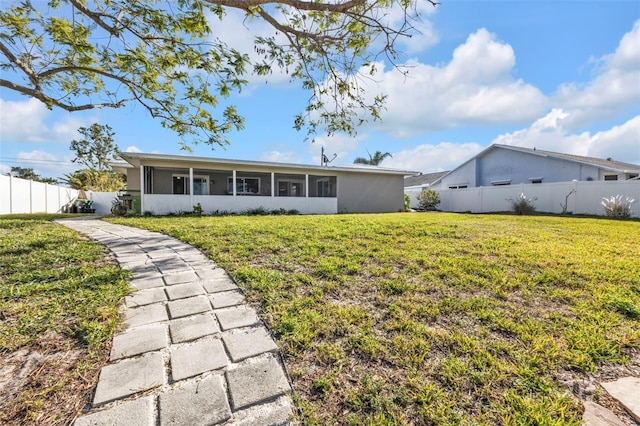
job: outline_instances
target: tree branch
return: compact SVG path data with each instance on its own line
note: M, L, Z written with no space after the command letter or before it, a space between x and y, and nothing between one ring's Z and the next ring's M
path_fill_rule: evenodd
M61 102L58 100L50 97L41 92L41 91L19 85L7 80L0 79L0 87L6 87L25 95L35 98L39 100L48 106L54 105L70 112L86 110L105 107L112 108L119 108L124 106L126 102L133 99L123 99L116 102L106 103L99 103L101 104L94 103L82 105L77 105Z
M31 82L37 90L41 89L37 76L32 68L28 66L22 61L14 55L10 50L4 43L0 42L0 51L7 57L10 62L16 64L28 77Z
M119 30L105 23L101 18L103 14L96 13L92 11L87 8L81 3L76 0L69 0L73 7L77 8L81 12L110 34L115 37L121 36Z

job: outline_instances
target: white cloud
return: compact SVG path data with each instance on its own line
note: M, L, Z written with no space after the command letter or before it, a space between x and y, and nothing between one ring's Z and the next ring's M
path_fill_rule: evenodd
M520 80L514 79L511 74L515 65L515 55L510 45L501 42L484 28L468 36L465 43L455 49L452 60L448 64L432 66L411 59L404 65L407 72L406 76L394 69L385 72L383 63L376 64L377 71L373 78L379 84L363 82L370 96L380 93L387 95L386 111L382 111L382 123L370 124L378 130L399 137L406 137L429 131L473 125L523 123L538 117L547 107L547 99L537 88Z
M461 164L481 151L484 147L476 143L453 143L443 142L436 145L427 144L419 145L414 148L401 151L393 154L393 157L385 160L383 164L385 167L389 167L413 171L420 171L424 173L428 173L451 170Z
M630 107L637 106L640 101L640 41L640 21L637 21L632 30L623 36L615 52L600 59L599 73L586 85L571 83L562 84L553 98L554 105L570 113L564 125L568 128L577 129L598 121L610 119Z
M60 156L41 150L35 150L30 152L19 152L17 155L17 163L22 167L29 168L33 168L36 173L45 177L54 177L59 178L66 174L68 174L79 168L76 164L72 163L73 155Z
M129 152L138 153L142 152L138 147L134 145L131 145L126 148L125 149L123 152Z
M323 146L326 157L330 160L332 165L337 165L344 164L350 155L358 146L362 142L369 138L367 134L359 134L353 137L340 134L336 134L332 136L324 136L316 137L313 143L309 144L308 152L311 156L313 164L320 164L322 148Z
M81 120L69 113L62 120L56 121L50 126L45 124L51 113L44 104L33 98L23 101L6 101L0 98L0 131L3 141L20 142L48 143L52 142L61 143L67 143L80 136L77 132L78 127L89 125L88 119Z
M590 140L590 144L589 155L601 158L612 158L619 161L628 162L636 164L640 164L640 114L621 125L613 127L611 130L596 133Z
M288 151L282 152L283 151L272 150L274 151L265 152L258 156L258 160L263 161L275 162L282 163L300 163L301 159L298 153L292 151Z
M535 122L528 128L511 133L498 136L493 142L501 144L541 149L571 154L604 158L610 157L620 161L640 164L640 144L638 140L640 133L640 116L636 116L623 124L604 131L597 132L593 135L589 132L573 133L563 125L571 115L560 109L554 109L548 114Z

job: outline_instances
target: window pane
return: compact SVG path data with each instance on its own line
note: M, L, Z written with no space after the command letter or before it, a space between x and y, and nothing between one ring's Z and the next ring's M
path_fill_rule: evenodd
M173 176L173 194L188 194L188 184L187 179L181 176Z
M245 178L245 192L249 193L258 194L259 192L259 179L257 178Z

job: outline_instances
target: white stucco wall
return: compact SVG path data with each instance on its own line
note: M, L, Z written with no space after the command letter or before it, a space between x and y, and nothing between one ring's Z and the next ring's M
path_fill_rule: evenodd
M296 210L303 214L337 214L337 198L307 197L238 196L234 197L229 195L217 196L199 196L163 194L145 194L144 199L144 211L159 215L164 215L172 213L191 212L196 204L200 203L204 215L216 212L243 213L250 209L263 208L269 211L283 209L288 210Z

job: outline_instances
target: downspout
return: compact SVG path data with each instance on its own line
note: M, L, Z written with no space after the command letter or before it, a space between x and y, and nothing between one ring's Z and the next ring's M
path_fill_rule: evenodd
M12 214L13 214L13 177L10 173L9 175L9 213Z

